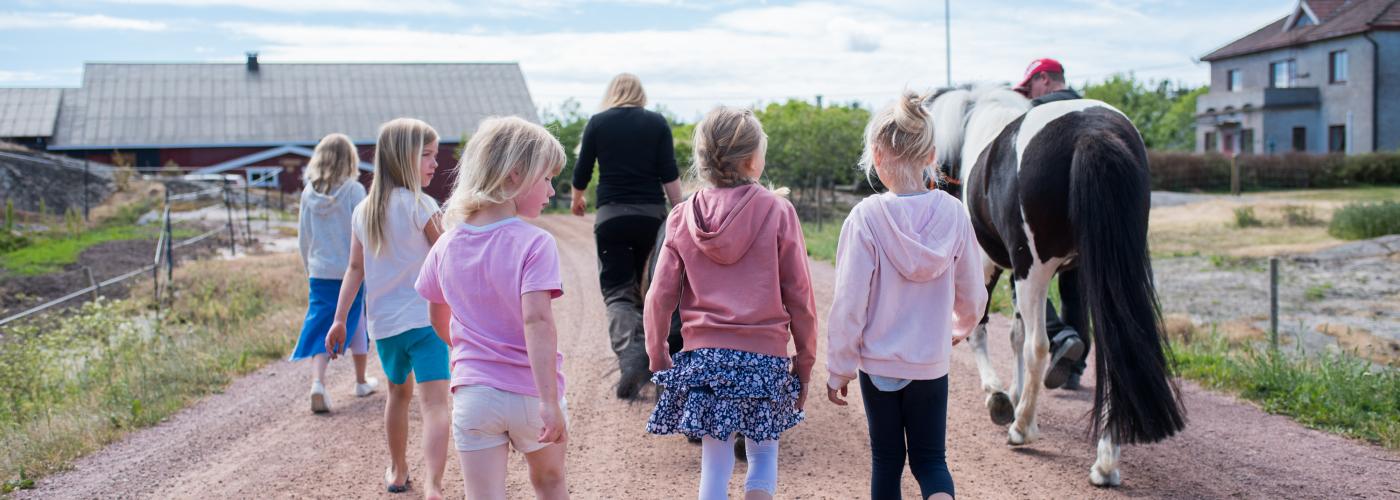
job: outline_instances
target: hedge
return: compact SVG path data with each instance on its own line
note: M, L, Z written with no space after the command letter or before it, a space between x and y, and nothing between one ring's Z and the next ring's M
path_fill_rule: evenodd
M1318 155L1293 153L1281 155L1241 155L1236 158L1240 171L1242 190L1325 188L1358 185L1400 185L1400 153L1374 153L1349 156L1339 155ZM1185 191L1197 190L1218 191L1230 189L1230 157L1218 154L1195 154L1151 151L1149 155L1154 190Z

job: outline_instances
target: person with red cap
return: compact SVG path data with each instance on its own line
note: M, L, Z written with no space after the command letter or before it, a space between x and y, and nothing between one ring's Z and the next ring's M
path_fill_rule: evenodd
M1080 377L1085 369L1089 338L1086 327L1087 319L1083 313L1078 292L1077 268L1059 272L1058 286L1063 316L1058 314L1052 302L1047 299L1046 314L1047 334L1051 340L1051 365L1044 378L1044 385L1048 388L1063 388L1073 390L1080 388ZM1043 58L1032 61L1016 90L1032 100L1032 107L1049 102L1082 98L1077 92L1066 86L1063 66L1055 59Z

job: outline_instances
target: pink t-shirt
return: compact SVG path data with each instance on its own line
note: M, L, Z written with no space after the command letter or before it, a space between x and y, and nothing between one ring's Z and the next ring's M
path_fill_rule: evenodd
M462 224L441 236L426 257L415 286L419 294L430 302L449 305L452 311L451 330L451 352L452 388L468 385L484 385L504 391L538 397L526 349L521 295L530 292L549 291L554 299L563 294L556 241L549 233L514 217L481 227ZM563 355L556 352L558 394L564 395Z

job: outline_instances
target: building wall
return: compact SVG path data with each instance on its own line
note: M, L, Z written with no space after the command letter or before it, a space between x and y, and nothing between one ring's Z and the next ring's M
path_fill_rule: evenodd
M1312 121L1307 123L1309 152L1324 153L1328 149L1327 135L1329 126L1350 124L1348 131L1352 149L1355 154L1374 150L1372 138L1372 105L1373 47L1363 36L1358 35L1294 47L1279 49L1211 62L1211 90L1198 106L1198 113L1205 113L1207 103L1220 107L1230 105L1238 108L1244 104L1245 97L1258 95L1247 91L1268 88L1270 63L1290 59L1297 60L1297 75L1294 87L1318 87L1321 102L1311 114ZM1286 151L1291 142L1291 128L1309 114L1294 108L1263 110L1261 125L1256 128L1256 151L1267 152L1271 140L1278 152ZM1329 84L1329 53L1339 50L1347 50L1349 73L1345 84ZM1240 69L1242 92L1228 92L1228 70ZM1198 130L1197 152L1204 149L1204 131ZM1400 58L1400 37L1390 40ZM1400 64L1400 60L1390 59L1393 72ZM1198 128L1211 126L1209 120L1200 120ZM1400 104L1396 104L1396 116L1400 120ZM1230 94L1240 94L1240 99L1232 99ZM1258 108L1264 103L1249 103ZM1287 135L1276 135L1283 130ZM1280 123L1273 123L1276 116Z
M1390 31L1372 32L1372 38L1376 40L1381 52L1380 58L1381 64L1378 86L1378 149L1384 151L1395 151L1400 149L1400 32Z

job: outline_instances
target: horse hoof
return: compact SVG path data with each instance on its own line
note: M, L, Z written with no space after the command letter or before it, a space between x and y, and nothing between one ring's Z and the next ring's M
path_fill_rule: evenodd
M989 395L986 404L989 410L990 416L994 424L999 425L1009 425L1014 419L1014 406L1011 402L1009 397L1003 392L997 392Z
M1091 467L1090 476L1090 480L1093 485L1099 487L1115 487L1121 485L1121 477L1118 470L1114 470L1107 475L1101 474L1097 467Z
M1015 424L1008 426L1008 444L1014 446L1026 445L1038 440L1038 429L1034 423L1024 431L1018 430Z

